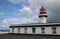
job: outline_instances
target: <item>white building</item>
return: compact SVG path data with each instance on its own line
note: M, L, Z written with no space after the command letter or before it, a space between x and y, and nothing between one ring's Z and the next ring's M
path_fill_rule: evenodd
M60 35L60 23L47 23L47 17L48 17L45 10L47 10L42 6L41 10L40 8L40 13L39 17L40 19L40 23L36 23L24 24L12 25L10 27L10 33L21 34L43 34L56 35Z

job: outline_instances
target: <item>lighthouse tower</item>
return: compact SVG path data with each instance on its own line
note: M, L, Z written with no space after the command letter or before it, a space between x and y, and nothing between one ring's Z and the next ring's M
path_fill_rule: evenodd
M42 5L42 9L41 7L39 17L40 19L40 23L47 23L47 17L46 10Z

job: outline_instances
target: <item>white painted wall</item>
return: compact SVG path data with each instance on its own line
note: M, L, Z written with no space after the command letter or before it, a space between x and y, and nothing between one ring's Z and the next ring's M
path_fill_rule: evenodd
M41 27L36 27L36 34L41 34Z
M27 32L28 34L32 34L32 28L31 27L27 27Z
M52 34L52 27L45 27L45 34Z
M60 27L57 27L56 30L58 35L60 35Z
M47 23L47 18L45 17L40 17L40 23Z
M34 33L32 31L32 27L27 27L26 26L27 30L27 33L26 34L41 34L41 27L34 27L36 28L36 32ZM45 27L45 34L53 34L52 31L52 27ZM60 35L60 27L58 27L60 26L56 27L56 34L59 35ZM20 28L20 33L25 33L25 28L24 30L25 27L21 27ZM18 28L14 28L14 33L18 33ZM12 33L12 28L10 28L10 33Z
M20 28L20 33L25 33L25 32L24 28Z
M18 28L14 28L14 33L18 33Z
M12 33L12 28L10 28L10 33Z

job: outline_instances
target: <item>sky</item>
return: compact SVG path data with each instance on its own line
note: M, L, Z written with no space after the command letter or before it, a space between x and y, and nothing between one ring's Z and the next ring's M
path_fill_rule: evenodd
M39 23L40 18L38 18L40 10L40 9L43 5L45 9L46 7L47 16L48 14L47 21L48 22L60 22L60 0L0 0L0 30L4 29L2 30L9 29L10 24L18 24L31 23Z

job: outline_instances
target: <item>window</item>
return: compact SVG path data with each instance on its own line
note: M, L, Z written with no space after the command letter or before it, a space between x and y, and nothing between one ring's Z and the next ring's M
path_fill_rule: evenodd
M27 28L25 28L25 33L27 33Z
M55 34L56 34L56 27L53 27L52 29L52 33Z
M35 28L32 28L32 32L35 33Z
M18 33L20 33L20 28L18 28Z
M14 33L14 28L12 28L12 33Z
M41 33L45 33L45 28L41 28Z

